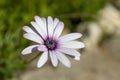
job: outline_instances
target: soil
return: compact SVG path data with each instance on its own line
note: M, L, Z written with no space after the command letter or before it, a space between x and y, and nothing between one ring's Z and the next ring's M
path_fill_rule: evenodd
M80 61L76 61L71 58L69 58L72 64L72 66L71 68L67 68L62 65L61 62L57 68L53 68L51 65L50 61L43 67L39 69L37 68L36 67L37 60L36 60L29 65L29 70L25 71L20 77L20 80L120 80L120 36L118 35L115 36L115 37L103 43L100 47L89 51L85 50L83 51L81 55L81 59ZM92 45L91 46L92 48Z

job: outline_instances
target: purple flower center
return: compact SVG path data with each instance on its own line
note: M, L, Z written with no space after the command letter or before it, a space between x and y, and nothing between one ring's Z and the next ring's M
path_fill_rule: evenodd
M47 38L44 43L44 44L47 48L49 50L55 50L57 47L57 43L58 45L57 41L49 38Z

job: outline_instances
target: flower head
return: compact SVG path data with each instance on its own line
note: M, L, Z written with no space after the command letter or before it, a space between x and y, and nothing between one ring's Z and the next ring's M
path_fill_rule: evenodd
M37 66L39 68L43 66L47 61L49 57L49 55L53 66L57 68L58 62L59 61L67 67L71 67L71 64L69 60L65 55L65 54L70 56L74 57L75 60L80 60L80 53L76 50L75 49L83 48L85 46L84 43L77 41L75 40L81 37L83 35L79 33L73 33L65 35L61 37L60 36L62 32L64 27L64 23L58 19L57 18L53 19L50 15L47 19L45 18L41 18L37 16L35 16L35 22L32 21L31 23L34 28L31 28L27 26L24 26L23 29L26 33L24 34L24 38L25 38L32 41L37 43L37 44L29 46L30 47L25 48L22 52L23 55L29 54L34 52L37 51L43 52L38 61Z

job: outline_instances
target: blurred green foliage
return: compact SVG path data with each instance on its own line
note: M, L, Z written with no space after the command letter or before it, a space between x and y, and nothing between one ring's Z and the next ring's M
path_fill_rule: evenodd
M94 18L94 16L99 9L103 7L104 7L105 3L106 3L111 0L59 0L61 1L57 0L0 0L0 80L8 80L13 77L16 76L17 71L24 69L25 65L22 59L20 58L21 54L21 50L25 48L31 42L29 42L22 37L23 33L22 29L21 29L23 25L29 25L29 22L34 19L32 18L36 15L44 17L46 17L49 15L51 16L60 18L65 24L71 31L75 29L75 25L83 21L90 20ZM74 28L73 26L74 24Z

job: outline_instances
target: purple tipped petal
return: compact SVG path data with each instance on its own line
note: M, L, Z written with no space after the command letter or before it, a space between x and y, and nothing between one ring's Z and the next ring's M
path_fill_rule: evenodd
M24 49L22 52L23 55L29 54L34 52L39 51L37 49L39 45L34 45L30 46Z

